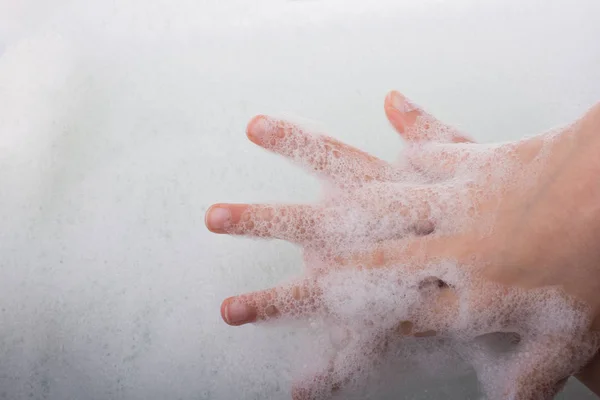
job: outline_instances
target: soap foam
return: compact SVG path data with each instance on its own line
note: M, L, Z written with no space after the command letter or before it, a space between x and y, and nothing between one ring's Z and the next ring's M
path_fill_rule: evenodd
M381 369L394 346L401 348L407 337L420 338L435 336L444 340L444 352L456 354L477 373L483 393L490 399L521 398L549 398L562 387L563 379L578 371L600 346L599 335L589 334L590 312L585 306L555 287L524 289L506 286L490 281L481 273L483 260L469 259L472 264L444 258L427 261L412 258L405 252L416 243L467 233L466 229L476 223L476 238L484 238L492 233L496 222L495 211L502 197L512 190L522 190L536 181L548 155L553 138L534 137L522 142L496 145L417 143L418 148L407 150L410 157L424 156L431 165L422 164L409 175L407 165L381 166L361 154L362 163L344 155L344 150L336 141L289 123L265 117L261 127L265 147L290 158L310 171L316 171L326 178L326 195L321 203L287 219L290 214L267 206L247 211L246 218L261 224L262 236L291 237L304 246L309 264L310 289L282 287L279 293L290 298L283 302L264 298L258 302L259 314L266 317L282 315L313 318L330 330L334 355L328 354L317 362L322 370L302 379L294 393L294 399L325 399L340 389L355 391ZM450 143L457 132L428 117L415 124L413 135ZM419 222L427 222L433 226L428 236L419 239L414 226ZM279 232L281 226L300 234ZM498 351L498 343L503 341L507 351ZM411 181L405 180L410 176L419 177Z
M248 1L52 1L4 1L0 15L0 38L6 49L0 56L0 221L2 323L1 332L0 398L70 399L288 399L293 375L289 368L322 370L351 337L338 323L285 324L232 328L223 323L218 312L221 299L234 293L267 287L301 271L301 253L291 245L275 241L258 243L210 234L201 224L206 206L217 201L312 201L317 190L308 177L250 146L241 129L252 114L285 108L335 123L345 139L392 159L400 142L387 126L380 107L384 91L394 85L419 94L451 116L487 129L485 139L506 138L572 119L598 95L595 37L598 37L597 0L578 2L578 8L565 1L540 16L538 7L524 7L523 1L469 2L469 10L455 2L333 0L305 2L265 0L259 6ZM460 379L470 368L458 358L459 341L434 337L405 337L391 344L384 364L375 367L374 385L338 397L350 399L473 399L473 378ZM405 182L436 183L439 175L428 169L407 171ZM500 50L489 43L508 36L514 40ZM531 32L532 15L537 22L535 36L522 41L523 32ZM548 62L550 46L563 62ZM481 71L507 79L478 79ZM503 18L488 19L502 6ZM573 24L586 29L556 30Z

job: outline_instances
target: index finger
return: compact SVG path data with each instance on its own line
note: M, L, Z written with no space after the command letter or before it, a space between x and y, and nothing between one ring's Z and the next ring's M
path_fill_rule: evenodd
M253 118L249 123L247 129L247 134L250 140L264 148L287 157L296 163L332 180L338 182L366 182L374 180L384 181L396 180L399 173L390 164L367 153L327 136L311 133L297 125L286 121L262 115Z

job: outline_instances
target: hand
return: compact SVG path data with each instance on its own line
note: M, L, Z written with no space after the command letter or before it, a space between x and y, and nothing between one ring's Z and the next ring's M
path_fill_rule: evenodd
M234 325L283 316L302 317L317 315L332 319L348 329L350 340L327 369L308 382L301 382L294 391L295 398L325 398L333 390L354 378L358 371L347 368L359 359L373 365L393 335L441 335L465 344L489 332L515 332L521 336L517 351L493 372L482 368L485 357L479 350L465 353L478 371L485 390L491 398L549 398L557 391L561 382L589 360L598 347L598 319L599 301L594 294L599 288L598 252L594 250L594 236L599 224L595 175L600 167L594 156L600 123L598 108L569 128L519 142L493 146L464 143L468 139L402 100L393 105L391 95L386 103L387 116L406 138L417 140L405 152L406 165L393 166L332 139L307 133L292 124L259 116L249 123L248 136L257 144L287 156L322 174L333 186L319 206L215 205L207 212L207 225L212 231L290 239L304 246L310 271L299 283L227 299L221 308L224 320ZM364 303L347 305L348 291L359 289L361 284L386 294L372 299L368 290ZM360 283L346 278L360 276Z
M474 142L468 137L460 134L451 128L437 121L432 117L425 114L415 106L411 106L409 102L399 92L391 92L386 98L385 109L388 119L397 131L409 142L419 142L425 138L419 136L424 130L415 125L417 118L421 119L420 126L426 123L433 123L434 127L434 131L447 133L438 136L443 136L448 141L457 143L464 142ZM585 385L596 394L600 397L600 353L597 353L592 361L583 368L576 376ZM409 110L405 110L408 106Z

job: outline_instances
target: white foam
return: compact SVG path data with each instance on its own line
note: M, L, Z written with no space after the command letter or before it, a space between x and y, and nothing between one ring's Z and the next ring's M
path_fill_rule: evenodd
M493 145L458 144L452 146L435 143L419 146L411 155L427 158L428 164L421 164L415 172L427 176L426 180L408 181L402 170L406 165L391 166L397 173L332 143L331 139L277 119L266 118L253 126L266 147L323 176L327 195L324 201L299 214L265 211L264 207L247 210L241 217L253 222L252 229L233 227L233 232L254 234L257 228L260 236L292 238L314 256L309 261L320 260L317 271L308 264L308 274L313 277L304 296L289 295L294 292L285 287L281 292L288 300L268 294L253 303L260 316L280 314L296 318L311 315L334 325L335 332L344 332L343 345L332 343L336 351L327 368L301 384L295 398L325 399L340 388L358 388L382 362L391 343L403 336L438 336L450 341L449 350L460 354L477 372L484 394L490 399L531 397L551 398L559 388L558 382L581 369L600 347L600 335L588 333L593 317L587 306L557 287L535 287L528 289L500 284L488 270L494 261L479 255L479 243L495 234L496 225L503 226L505 216L512 208L501 208L507 201L516 204L553 171L545 171L547 158L553 155L556 134L552 133L549 140L538 136L521 142ZM427 116L427 124L414 124L412 135L450 143L456 132ZM435 241L446 237L448 247L461 238L473 256L468 257L458 251L455 260L434 247L413 248ZM518 339L515 347L507 353L494 354L488 342L477 339L495 334L506 334ZM432 228L428 236L415 239L414 223L427 220ZM559 135L571 135L568 127ZM440 153L435 146L446 146ZM289 231L281 234L280 225ZM380 175L378 167L387 172Z
M335 137L389 160L397 156L402 144L385 119L380 105L386 92L393 87L411 94L436 115L472 130L479 141L512 140L572 120L597 98L597 2L555 2L552 7L538 7L535 1L457 2L394 0L371 3L357 0L289 2L123 0L119 1L0 1L0 40L5 46L0 58L0 357L0 397L52 399L221 399L288 398L296 368L322 368L330 353L329 325L315 319L306 325L227 327L218 315L220 301L230 295L272 286L302 272L302 254L289 243L248 241L210 234L203 227L204 210L214 202L309 202L318 198L318 188L310 176L246 142L243 130L251 115L289 110L326 123ZM378 371L389 379L357 390L357 398L475 398L476 387L466 363L457 368L456 344L433 338L409 338L390 345L390 355ZM368 226L379 235L397 227L389 220L386 227ZM364 222L363 205L347 218ZM434 179L412 174L413 181L429 185ZM355 227L358 238L367 233ZM412 286L405 296L417 295Z

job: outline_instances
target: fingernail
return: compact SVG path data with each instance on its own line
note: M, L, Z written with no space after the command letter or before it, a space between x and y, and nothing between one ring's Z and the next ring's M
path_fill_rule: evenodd
M247 133L249 137L255 141L258 140L264 139L270 131L268 124L265 117L261 116L256 117L249 123Z
M231 325L237 325L249 322L252 322L253 316L252 309L248 306L242 303L234 301L226 305L224 315L227 323Z
M207 227L211 230L222 230L228 228L230 225L231 217L231 213L227 208L219 207L216 207L209 209L206 219L206 223Z
M392 91L389 95L389 99L392 107L398 111L403 112L404 106L404 100L402 96L397 92L396 91Z
M392 91L389 96L390 102L393 108L400 112L405 113L420 109L420 107L412 102L410 100L403 96L398 92Z

